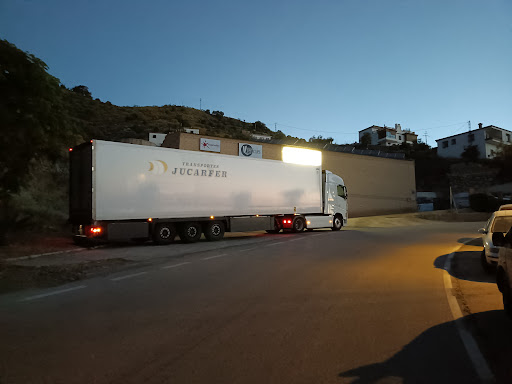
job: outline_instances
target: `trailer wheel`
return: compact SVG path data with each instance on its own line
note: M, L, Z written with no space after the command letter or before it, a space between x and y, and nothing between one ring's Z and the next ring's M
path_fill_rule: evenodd
M341 215L339 214L337 214L334 216L332 230L334 231L340 231L343 225L343 219Z
M305 223L303 218L301 217L296 217L293 221L292 228L292 232L297 233L299 233L303 231L305 227Z
M179 234L181 240L186 243L192 243L196 242L200 239L202 232L201 226L199 223L195 222L187 222L182 225L180 229Z
M173 242L176 236L176 230L173 224L169 223L159 223L155 225L153 230L152 237L153 241L157 244L162 245L169 244Z
M207 240L210 241L216 241L221 240L224 236L225 230L223 222L219 221L212 221L214 222L209 222L205 227L204 234Z

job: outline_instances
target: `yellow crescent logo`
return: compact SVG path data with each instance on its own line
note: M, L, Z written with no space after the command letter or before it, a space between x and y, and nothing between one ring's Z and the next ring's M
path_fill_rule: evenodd
M150 166L148 171L154 173L152 174L157 174L159 175L164 173L167 172L168 168L168 166L165 161L159 160L155 160L157 161L149 162Z
M159 161L161 164L162 162L162 164L164 168L164 173L167 172L168 168L167 164L163 161L159 160L156 161Z

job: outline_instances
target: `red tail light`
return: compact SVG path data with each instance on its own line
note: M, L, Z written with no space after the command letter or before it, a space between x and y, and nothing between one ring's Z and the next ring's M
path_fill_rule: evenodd
M91 226L90 231L92 235L97 235L101 234L102 230L102 228L100 227L92 227Z

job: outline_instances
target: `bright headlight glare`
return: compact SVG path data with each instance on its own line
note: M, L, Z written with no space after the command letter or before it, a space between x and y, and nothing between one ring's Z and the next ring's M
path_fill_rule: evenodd
M322 155L321 151L314 150L302 148L292 147L283 147L282 152L282 158L284 162L303 165L320 166L322 165Z

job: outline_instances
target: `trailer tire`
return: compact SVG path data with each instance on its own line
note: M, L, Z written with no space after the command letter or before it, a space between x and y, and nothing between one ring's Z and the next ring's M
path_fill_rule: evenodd
M175 226L171 223L157 223L154 227L152 235L153 242L160 245L164 245L169 244L173 242L176 236L176 231Z
M186 243L192 243L197 242L200 238L202 233L202 229L200 224L196 222L187 222L182 225L179 231L179 235L181 240Z
M298 217L294 218L292 226L292 232L297 233L304 231L305 226L305 222L303 218L301 217Z
M224 236L225 230L224 223L220 221L214 221L212 222L208 222L208 223L205 227L204 232L205 238L209 241L216 241L221 240Z
M334 216L332 230L335 231L340 231L343 226L343 217L339 214L337 214Z

